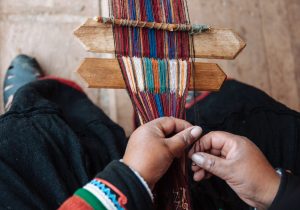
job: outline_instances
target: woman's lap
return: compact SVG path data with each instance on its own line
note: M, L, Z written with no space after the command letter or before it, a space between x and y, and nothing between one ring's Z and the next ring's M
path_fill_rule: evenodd
M124 132L121 127L114 123L81 92L53 80L45 80L32 83L23 87L15 94L15 98L10 111L0 118L0 155L1 161L0 188L2 192L0 200L5 200L2 205L7 206L13 201L15 206L23 206L23 209L36 207L47 208L56 207L75 191L105 167L112 160L121 158L126 145L126 140ZM292 170L295 174L300 174L300 169L297 164L300 158L300 142L297 135L300 130L300 115L275 101L262 92L254 88L235 81L227 81L220 92L210 94L187 111L187 118L191 123L199 125L207 132L215 130L222 130L245 136L252 140L262 150L274 167L281 167ZM218 207L236 209L247 208L221 180L214 179L199 184L191 181L192 195L195 209L208 209Z

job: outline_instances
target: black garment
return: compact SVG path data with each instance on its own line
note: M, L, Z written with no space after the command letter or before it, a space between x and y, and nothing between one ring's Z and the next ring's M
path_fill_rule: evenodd
M151 209L152 205L147 192L131 170L123 164L113 160L120 159L127 144L123 130L109 119L104 113L91 103L85 95L56 81L47 80L32 83L21 88L16 94L11 110L0 118L0 209L55 209L78 189L95 176L107 179L125 193L129 201L127 209ZM237 82L231 81L226 83L221 92L212 94L193 107L200 107L195 118L193 109L189 110L187 114L189 120L201 125L206 131L213 130L224 130L249 137L260 147L274 166L292 170L295 174L299 176L299 140L296 134L299 129L299 114L275 102L262 92ZM211 210L220 208L224 209L249 209L220 179L214 178L201 183L191 182L192 198L194 209ZM274 209L285 205L285 192L293 191L289 184L283 184L281 190L276 199ZM291 200L291 205L296 205L298 201ZM288 210L297 209L293 206Z
M288 173L284 172L282 175L281 181L280 185L279 190L272 204L269 209L270 210L286 210L284 209L290 210L294 210L299 209L300 205L299 197L300 195L300 178L292 175Z
M213 93L187 111L187 119L194 124L199 125L203 128L205 133L215 130L221 130L248 137L261 149L274 168L278 167L291 170L295 175L300 176L300 114L275 101L263 92L250 86L234 81L226 81L220 92ZM219 179L214 177L213 179L199 183L191 181L192 199L195 209L202 209L197 207L205 205L204 209L235 209L239 210L244 209L249 209L224 182ZM294 188L288 184L283 183L282 191L286 191L286 198L288 193L292 196L288 201L280 195L276 199L282 198L280 206L290 206L289 210L296 209L300 209L300 199L297 200L295 194L300 198L300 184L299 178L293 177ZM276 200L272 209L288 209L286 208L276 207ZM291 195L294 191L294 197ZM294 189L297 188L297 193Z
M126 144L124 130L114 123L82 93L67 86L53 80L45 80L32 83L21 88L16 94L10 111L0 118L0 209L44 209L56 209L79 188L83 186L106 167L111 161L122 157ZM119 163L112 163L98 176L109 180L115 178L114 184L118 185L117 180L123 185L133 186L127 195L129 200L129 209L146 209L151 207L151 201L146 191L139 180L135 179L135 174L127 167Z

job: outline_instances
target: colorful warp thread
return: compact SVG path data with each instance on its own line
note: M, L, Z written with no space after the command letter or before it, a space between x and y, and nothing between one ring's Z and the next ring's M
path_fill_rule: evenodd
M190 54L190 41L188 32L178 31L172 32L165 30L158 30L147 28L139 27L120 26L114 25L113 29L115 42L116 56L119 62L126 85L133 104L142 124L163 116L172 116L178 118L185 118L185 112L184 107L191 73L192 61ZM187 9L185 0L111 0L111 16L117 19L136 20L149 22L189 24ZM174 164L166 176L168 177L164 182L170 182L166 187L162 186L165 184L158 184L155 193L155 203L157 209L190 209L188 192L183 167L185 161L181 160Z

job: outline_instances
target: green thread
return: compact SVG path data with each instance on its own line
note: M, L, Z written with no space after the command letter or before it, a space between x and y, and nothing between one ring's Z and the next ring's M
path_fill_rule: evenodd
M161 93L165 93L166 91L166 69L165 62L163 60L159 59L158 60L159 67L159 71L160 87L160 91Z
M146 78L145 76L147 86L150 93L154 93L154 81L153 74L152 63L150 59L148 58L144 58L145 67L146 71Z
M94 210L107 210L99 200L91 193L87 190L82 188L79 189L73 194L79 196L81 198L93 207Z

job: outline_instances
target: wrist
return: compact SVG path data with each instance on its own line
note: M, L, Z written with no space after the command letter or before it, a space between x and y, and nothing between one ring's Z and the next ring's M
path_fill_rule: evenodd
M273 172L269 178L268 182L266 183L265 184L264 191L263 189L259 195L257 205L256 204L257 209L261 210L265 210L269 208L275 198L276 195L279 189L281 177L281 173L274 170L273 171Z
M154 200L154 197L151 190L152 189L151 187L139 173L140 172L138 172L129 166L125 163L124 163L123 159L120 159L120 163L121 162L128 166L131 170L133 172L143 185L147 191L149 195L150 196L152 201Z
M133 171L139 174L147 184L150 189L153 190L155 185L155 182L148 177L147 174L148 173L144 173L145 169L144 171L140 166L139 168L140 164L136 164L132 163L131 162L126 160L126 158L122 158L124 159L121 159L121 163L122 162L126 165Z

